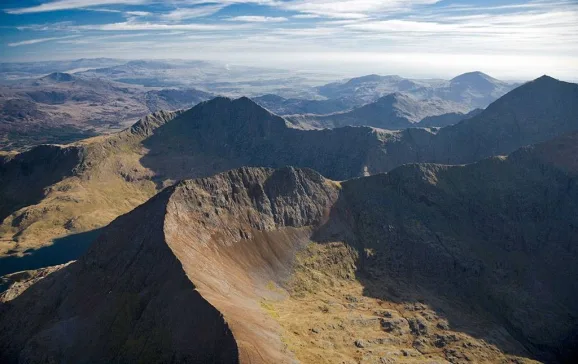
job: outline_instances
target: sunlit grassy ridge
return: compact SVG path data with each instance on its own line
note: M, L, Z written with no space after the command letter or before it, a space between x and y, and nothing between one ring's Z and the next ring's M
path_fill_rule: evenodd
M147 200L159 191L159 186L151 180L155 173L142 165L140 159L147 153L140 143L147 135L146 130L137 126L114 135L97 137L81 141L70 146L78 148L80 156L80 163L74 167L74 171L62 171L73 175L44 188L43 197L39 202L19 209L6 218L0 226L0 254L19 253L31 248L36 248L48 244L55 238L69 234L83 232L104 226L120 215L130 211ZM173 117L173 113L159 113L144 119L141 124L150 124L154 118L159 124Z

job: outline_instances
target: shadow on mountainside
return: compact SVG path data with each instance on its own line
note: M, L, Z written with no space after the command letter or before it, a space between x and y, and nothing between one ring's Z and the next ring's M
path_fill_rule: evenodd
M0 222L17 210L25 206L37 203L43 198L45 188L56 183L73 174L74 168L79 164L81 157L79 148L71 147L62 147L50 145L42 145L31 150L17 155L11 158L0 159Z
M10 302L0 303L0 363L16 363L22 360L33 362L58 362L69 361L77 363L112 362L223 363L238 363L239 355L237 345L227 324L219 312L202 297L185 273L181 264L164 240L163 225L164 207L170 194L162 192L148 202L148 207L138 206L132 213L119 217L104 229L82 258L39 281Z
M465 167L448 167L432 165L410 165L399 168L387 174L343 182L340 196L330 213L330 218L317 232L315 240L322 242L344 241L359 253L357 278L364 288L364 296L400 303L424 304L432 308L438 316L447 318L451 329L463 332L494 345L506 353L551 362L570 362L578 357L578 295L576 259L578 255L575 244L578 239L578 190L575 178L536 161L523 150L504 160L496 158ZM439 349L433 338L427 336L428 319L415 312L411 313L418 318L414 347Z
M142 143L148 152L140 159L142 165L154 171L158 183L165 179L177 180L210 176L216 173L247 166L278 168L289 166L312 168L330 179L341 180L363 176L369 160L378 153L381 142L373 129L365 127L347 127L329 130L300 130L287 127L284 119L273 114L246 98L235 99L217 98L210 101L202 103L156 129ZM381 163L374 163L377 169L382 167ZM383 168L387 167L383 162Z

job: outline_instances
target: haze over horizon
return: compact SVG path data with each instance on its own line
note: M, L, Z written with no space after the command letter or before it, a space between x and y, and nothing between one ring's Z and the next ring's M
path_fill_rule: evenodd
M361 1L341 0L289 1L267 0L177 0L169 3L155 0L95 0L19 1L2 1L0 16L0 62L57 60L78 58L109 57L131 59L198 59L219 61L223 63L326 72L347 76L373 73L402 75L408 77L452 77L464 72L478 70L499 78L525 80L547 74L564 80L575 80L578 73L578 2L571 0L548 1L474 0L466 2L451 0L369 0Z

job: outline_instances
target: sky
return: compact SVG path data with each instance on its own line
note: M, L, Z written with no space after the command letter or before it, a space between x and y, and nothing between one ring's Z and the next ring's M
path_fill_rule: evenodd
M33 61L102 57L133 59L156 59L169 58L215 60L230 63L291 69L329 71L351 75L374 73L397 74L408 77L446 77L469 71L479 70L504 79L529 79L545 74L568 80L578 80L578 0L523 1L503 0L208 0L0 0L0 62Z

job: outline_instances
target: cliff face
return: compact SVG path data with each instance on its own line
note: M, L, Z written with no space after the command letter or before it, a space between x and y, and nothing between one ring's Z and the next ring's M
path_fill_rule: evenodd
M170 187L139 208L112 223L86 255L77 262L45 278L0 308L0 359L7 362L43 360L85 362L165 361L266 363L299 361L375 360L409 357L416 361L524 361L523 357L563 363L575 358L578 276L578 240L577 137L574 133L545 144L522 149L507 157L491 158L469 166L407 165L386 174L335 183L308 169L243 168L210 177L180 183Z

